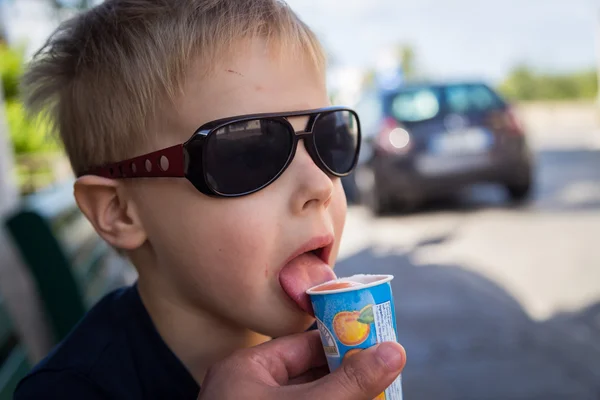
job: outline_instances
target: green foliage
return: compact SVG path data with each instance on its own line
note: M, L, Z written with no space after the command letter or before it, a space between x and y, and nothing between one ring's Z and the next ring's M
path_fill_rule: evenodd
M0 72L5 98L8 100L16 99L19 91L19 81L23 72L24 56L24 52L22 48L10 48L4 44L0 44Z
M409 45L403 45L398 47L397 52L397 56L400 60L405 80L410 81L416 79L418 74L417 69L417 60L416 53L413 47Z
M19 83L24 71L24 50L21 48L11 48L5 45L0 45L0 72L5 98L5 108L10 139L16 155L55 152L60 150L58 143L50 135L49 125L45 121L40 118L34 119L27 115L25 108L19 99Z
M592 99L596 96L598 88L598 82L596 70L588 70L574 73L564 74L547 74L537 73L528 67L522 65L514 69L509 75L505 81L500 84L499 89L505 96L513 100L523 101L546 100L567 100Z
M51 136L49 126L42 118L33 119L27 116L26 111L22 103L12 100L6 102L6 112L10 138L16 155L24 154L54 152L58 151L60 148L56 140Z
M423 80L424 77L418 66L418 60L417 53L414 48L414 47L408 44L398 44L393 48L395 63L401 67L404 80L410 82L419 80ZM364 73L362 79L362 88L372 88L376 85L378 72L375 68L369 68Z

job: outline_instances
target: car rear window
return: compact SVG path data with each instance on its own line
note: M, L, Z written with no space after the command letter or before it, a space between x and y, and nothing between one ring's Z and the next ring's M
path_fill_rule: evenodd
M472 85L453 85L445 87L445 95L448 108L451 113L469 113L473 112L494 110L502 107L503 103L500 99L491 89L484 85L470 84Z
M412 122L416 122L434 118L439 112L441 108L441 95L440 91L434 88L416 88L403 90L396 94L391 101L391 112L394 117L401 121Z
M403 89L392 96L389 105L392 116L401 121L410 122L418 122L431 119L441 114L455 113L466 114L477 112L481 112L503 108L504 104L500 97L488 87L482 84L457 84L453 85L410 88Z

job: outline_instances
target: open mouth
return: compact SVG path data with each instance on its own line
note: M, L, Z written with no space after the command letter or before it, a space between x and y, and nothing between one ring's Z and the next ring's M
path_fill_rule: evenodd
M315 255L317 257L324 262L324 263L329 264L329 256L331 252L331 245L326 246L322 247L309 251L308 253Z
M284 264L288 263L294 259L303 255L313 255L323 262L329 264L330 258L332 251L334 243L334 239L333 235L328 235L324 236L315 237L306 243L289 256L291 257L286 260Z
M330 264L330 260L335 238L330 234L329 236L316 237L311 240L301 247L288 258L279 274L280 283L284 291L300 309L312 315L313 312L309 297L305 292L312 287L330 280L335 279L335 275Z

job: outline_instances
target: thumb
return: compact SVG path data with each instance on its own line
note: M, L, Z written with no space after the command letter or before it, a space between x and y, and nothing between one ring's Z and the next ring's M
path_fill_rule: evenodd
M385 342L365 350L344 361L342 365L332 373L317 381L313 382L314 386L312 392L314 398L336 400L358 400L373 399L390 386L402 371L406 362L406 354L404 349L400 344L393 342Z

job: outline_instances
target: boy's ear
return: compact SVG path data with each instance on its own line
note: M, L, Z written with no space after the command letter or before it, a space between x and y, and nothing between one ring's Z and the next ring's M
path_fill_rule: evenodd
M122 182L97 176L86 175L77 179L74 186L74 193L77 204L102 238L114 247L125 250L133 250L143 245L147 238L134 203L125 193Z

